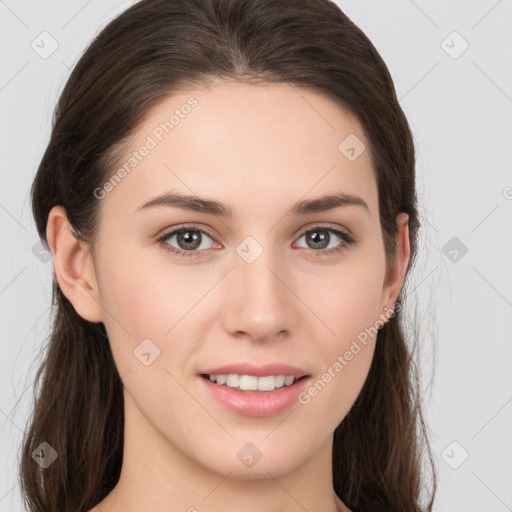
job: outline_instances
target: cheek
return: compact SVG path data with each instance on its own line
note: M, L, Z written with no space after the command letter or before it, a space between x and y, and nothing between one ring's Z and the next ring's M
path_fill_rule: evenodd
M322 362L317 374L314 375L309 385L299 397L299 403L311 408L311 414L323 416L326 420L328 429L334 429L348 413L361 391L370 369L375 349L377 331L373 324L374 308L363 301L364 297L371 303L372 297L359 295L357 300L345 302L345 308L338 308L332 311L332 315L327 321L335 333L316 337L316 350Z
M307 406L310 402L312 407L331 411L330 415L335 427L347 413L360 393L368 374L374 353L377 329L376 321L379 315L384 263L371 261L367 265L360 260L360 265L340 266L337 272L332 274L329 279L322 279L324 286L309 292L309 298L314 304L313 310L321 320L315 337L316 349L322 360L322 369L305 392L301 403Z
M103 305L114 318L107 319L110 324L117 319L132 335L153 336L160 339L190 308L196 294L193 286L182 277L182 272L178 269L174 272L151 260L140 247L134 247L132 251L128 251L119 258L115 258L114 254L105 249L105 253L109 252L109 258L103 260L101 271L101 296ZM196 300L201 296L198 289Z
M167 370L173 374L183 372L185 363L191 360L191 355L197 347L194 341L202 339L203 323L194 320L207 316L208 301L203 298L206 292L214 286L219 277L211 272L206 276L191 267L178 266L174 269L155 262L148 262L148 257L136 256L136 249L131 254L125 254L116 260L112 251L108 253L110 257L103 260L101 268L101 298L103 306L106 311L104 323L108 334L116 364L121 376L131 370L131 380L142 371L144 378L154 374L154 369ZM150 367L153 371L144 373L147 369L136 356L148 352L150 361L156 356ZM139 247L139 254L143 254Z
M358 256L357 261L352 264L341 265L318 280L316 286L308 286L306 303L312 304L312 309L324 325L323 329L327 334L326 338L332 341L328 344L334 349L342 349L346 343L374 325L379 316L384 270L384 261L369 260L368 262Z

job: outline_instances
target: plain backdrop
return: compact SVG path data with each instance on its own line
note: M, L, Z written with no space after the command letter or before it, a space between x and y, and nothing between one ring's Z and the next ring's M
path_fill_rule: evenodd
M417 154L417 179L423 225L419 258L408 285L412 293L407 306L417 305L422 346L421 357L426 416L440 481L434 511L495 512L512 511L512 181L512 0L392 0L339 0L338 5L369 36L391 71L401 104L409 120L414 136ZM53 107L72 67L96 33L133 1L76 0L56 1L0 0L0 107L1 111L0 264L0 511L22 511L17 478L18 448L31 406L32 382L49 326L53 264L40 248L29 204L29 188L49 138Z

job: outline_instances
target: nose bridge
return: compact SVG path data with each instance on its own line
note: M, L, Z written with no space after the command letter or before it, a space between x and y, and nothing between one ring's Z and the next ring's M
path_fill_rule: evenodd
M279 275L284 267L278 260L276 253L273 249L265 247L253 237L249 236L236 247L232 277L237 282L234 287L237 291L231 299L231 310L229 316L229 329L233 332L244 332L261 339L275 335L282 331L290 329L291 313L292 306L290 292L285 285L286 277Z

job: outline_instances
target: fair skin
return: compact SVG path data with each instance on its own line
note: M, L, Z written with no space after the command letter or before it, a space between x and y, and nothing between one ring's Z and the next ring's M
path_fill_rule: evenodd
M374 325L393 306L402 286L409 253L407 214L397 216L398 244L393 272L386 276L383 239L379 221L377 189L368 149L352 162L337 147L352 132L369 147L360 124L326 96L284 84L259 86L218 80L206 88L177 93L151 111L130 141L130 152L140 148L154 129L193 95L199 103L100 201L101 222L94 254L74 238L63 207L54 207L49 216L47 233L59 285L80 316L92 322L104 322L116 365L124 385L125 437L122 473L116 488L92 511L97 512L181 511L190 512L349 511L332 490L332 433L353 405L367 377L375 347L375 336L370 336L360 352L307 404L297 402L280 414L255 418L235 413L213 399L198 380L200 369L241 361L286 363L306 369L315 382L346 351L361 332ZM232 218L166 206L137 209L148 200L170 191L221 201L233 210ZM355 204L298 216L286 213L297 202L336 192L350 193L363 199L369 210ZM203 239L194 257L184 258L165 251L164 244L185 252L187 248L176 235L158 243L157 239L184 223ZM320 229L331 241L319 249L303 234L319 225L348 232L357 240L350 246L334 233ZM135 348L147 337L160 349L160 355L147 367L134 354ZM250 264L236 252L238 245L250 235L264 251ZM242 464L236 453L249 441L263 454L252 468ZM340 251L327 256L325 251L342 246Z

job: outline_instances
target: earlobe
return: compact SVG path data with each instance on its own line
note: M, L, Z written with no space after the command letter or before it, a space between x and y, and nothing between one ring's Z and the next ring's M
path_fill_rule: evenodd
M54 206L50 212L48 217L46 234L53 261L55 274L60 288L81 317L91 322L101 322L103 319L93 260L87 245L76 237L72 227L69 223L65 209L61 206Z
M392 311L395 303L403 286L405 274L410 257L410 251L409 228L408 224L409 216L404 212L400 212L397 216L396 220L397 226L397 242L395 256L392 268L383 287L381 310L385 312Z

